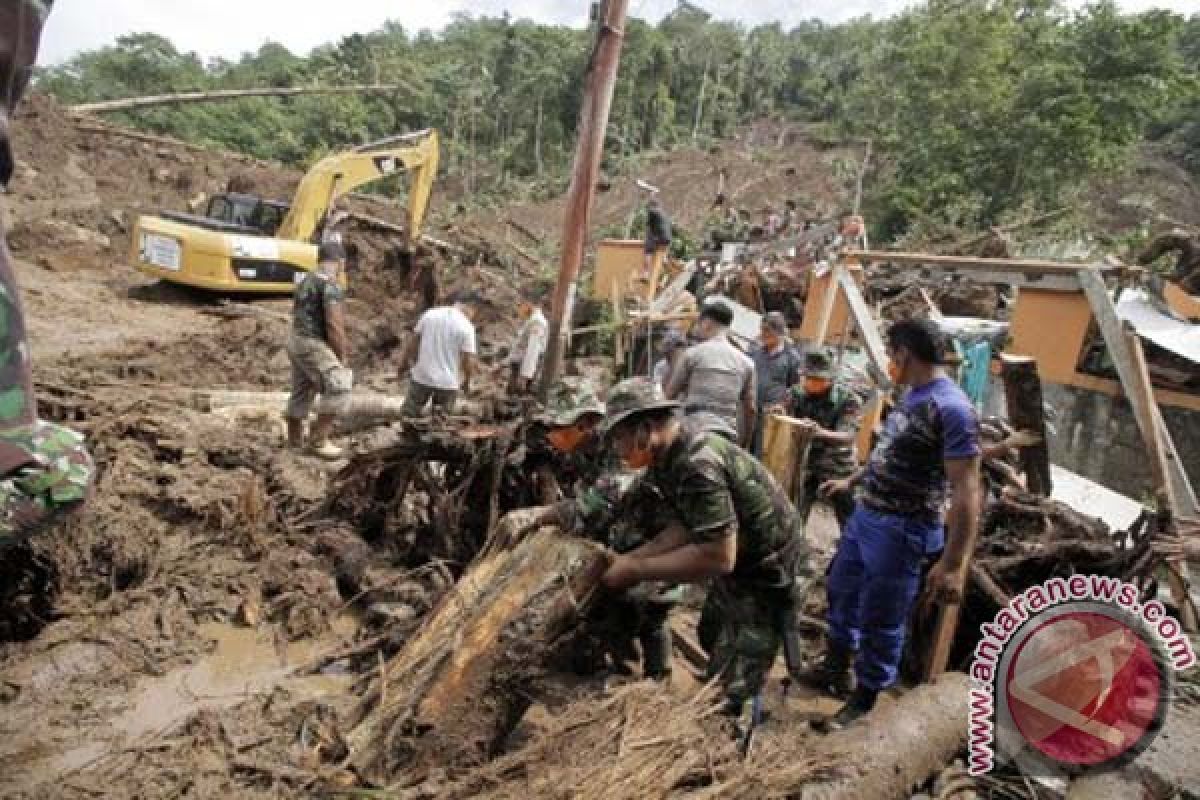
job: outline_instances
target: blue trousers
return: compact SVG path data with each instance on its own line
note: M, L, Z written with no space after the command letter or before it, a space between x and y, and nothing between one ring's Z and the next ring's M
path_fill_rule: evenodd
M860 502L848 520L829 571L827 582L829 637L832 646L859 652L854 667L859 685L872 690L882 690L894 683L897 677L905 639L907 619L919 588L924 558L942 549L944 537L941 521L881 513L865 508Z

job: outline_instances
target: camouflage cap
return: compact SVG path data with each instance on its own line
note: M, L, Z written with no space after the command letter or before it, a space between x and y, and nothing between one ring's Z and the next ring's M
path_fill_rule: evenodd
M549 426L556 427L572 425L582 417L589 414L604 416L606 407L599 399L592 385L584 379L571 379L567 378L558 381L551 386L541 412L535 416L535 420Z
M609 392L607 400L607 413L602 428L605 435L610 434L615 427L631 417L641 413L663 409L679 409L679 403L666 398L659 383L640 376L619 382Z
M804 367L804 376L833 379L834 363L833 355L830 350L824 347L818 347L809 351L805 354Z

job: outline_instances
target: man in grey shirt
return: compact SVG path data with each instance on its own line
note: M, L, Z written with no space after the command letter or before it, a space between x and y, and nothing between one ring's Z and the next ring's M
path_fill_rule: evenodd
M756 386L754 362L729 341L728 331L733 319L732 309L724 303L713 303L703 307L694 331L703 341L688 349L671 371L665 392L668 399L681 399L685 415L708 417L717 429L728 434L741 446L748 447L756 422L755 390Z
M803 357L788 338L788 330L785 318L780 312L772 311L765 315L760 332L760 346L752 352L751 357L755 364L757 384L756 404L758 419L753 439L752 454L761 457L764 411L772 407L785 405L789 400L792 387L800 382L803 369Z

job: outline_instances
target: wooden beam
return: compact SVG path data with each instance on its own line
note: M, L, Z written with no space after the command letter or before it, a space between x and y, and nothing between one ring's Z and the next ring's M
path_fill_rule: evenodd
M1031 493L1049 497L1052 493L1052 486L1042 386L1038 373L1036 359L1028 356L1001 354L1002 378L1004 383L1007 413L1010 423L1019 430L1029 431L1041 437L1041 443L1030 447L1021 448L1019 455L1022 469L1026 477L1026 487Z
M818 318L817 328L814 334L813 340L816 345L823 345L828 334L839 289L839 271L846 271L839 261L830 267L831 273L825 296L821 298L820 312Z
M1135 402L1134 389L1138 383L1132 354L1114 306L1098 270L1080 270L1079 279L1110 355L1117 370L1124 393L1129 400L1142 436L1147 442L1154 435L1161 441L1167 464L1167 474L1170 490L1175 493L1179 506L1177 512L1180 516L1193 517L1198 513L1196 497L1169 432L1157 410L1157 404L1152 404L1155 414L1143 403Z
M1171 469L1162 436L1161 415L1154 398L1141 341L1134 329L1128 327L1124 330L1125 340L1130 354L1132 385L1127 384L1130 402L1155 423L1148 428L1149 434L1144 436L1157 497L1166 502L1174 520L1184 516L1192 516L1170 478ZM1169 588L1180 613L1180 622L1186 631L1193 632L1199 630L1197 610L1191 598L1187 560L1181 555L1174 559L1169 559L1166 571Z
M866 263L888 262L905 265L987 270L998 272L1053 275L1073 277L1082 271L1101 274L1116 273L1130 268L1113 265L1087 265L1074 263L1031 259L1001 259L900 252L860 250L846 250L842 255L847 259L856 259Z
M797 482L804 478L799 471L801 458L806 454L811 437L806 428L799 427L802 420L781 414L769 414L766 418L763 436L763 463L773 475L790 498L796 497Z
M891 385L887 375L888 358L882 334L863 297L859 288L844 266L836 275L837 284L845 294L852 318L857 326L871 364L877 373L873 376L876 382L885 387Z

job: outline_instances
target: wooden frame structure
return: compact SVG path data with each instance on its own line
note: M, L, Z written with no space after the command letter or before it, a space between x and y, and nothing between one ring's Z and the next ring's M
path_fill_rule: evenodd
M917 267L913 280L949 275L976 282L1014 285L1025 290L1082 293L1117 369L1120 388L1128 398L1149 453L1154 459L1155 480L1175 517L1196 517L1197 499L1159 409L1160 394L1151 387L1139 338L1122 326L1103 278L1111 276L1126 278L1129 268L1115 264L1084 265L1042 260L994 259L847 249L834 265L823 296L809 299L809 311L817 301L819 314L812 338L816 344L825 344L838 300L848 305L850 316L863 341L874 378L884 387L890 386L886 373L887 356L881 333L850 270L852 264L893 263ZM943 605L926 674L931 677L945 671L960 612L959 603ZM1187 631L1198 630L1197 610L1191 598L1186 563L1179 561L1166 565L1169 585ZM965 549L969 556L959 576L959 588L965 586L975 542L970 542Z

